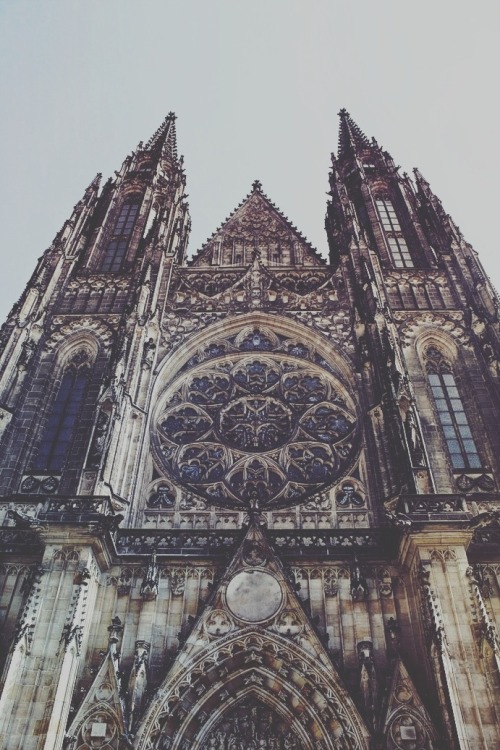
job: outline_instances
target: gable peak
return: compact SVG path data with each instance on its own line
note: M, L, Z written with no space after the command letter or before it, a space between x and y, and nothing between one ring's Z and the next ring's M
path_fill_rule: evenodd
M260 180L256 180L252 183L251 190L204 244L191 260L189 265L234 266L250 266L257 256L263 265L284 266L305 265L310 266L324 265L325 261L291 221L264 192Z

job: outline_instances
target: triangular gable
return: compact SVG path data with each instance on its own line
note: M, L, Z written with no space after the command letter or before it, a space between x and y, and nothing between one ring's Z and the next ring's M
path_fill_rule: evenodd
M117 736L126 736L127 732L121 693L120 679L118 673L118 656L114 643L112 643L92 684L66 733L66 737L70 738L76 742L78 747L78 742L88 742L92 747L92 741L99 742L109 741Z
M228 266L248 266L257 255L264 265L277 266L322 266L326 263L311 245L262 191L260 183L256 181L253 185L253 189L226 220L207 241L191 261L190 265L199 267Z
M387 747L399 747L398 743L411 745L412 741L416 746L431 750L435 745L437 736L427 711L402 660L399 656L395 664L390 689L387 694L387 700L383 717L382 730L387 739Z

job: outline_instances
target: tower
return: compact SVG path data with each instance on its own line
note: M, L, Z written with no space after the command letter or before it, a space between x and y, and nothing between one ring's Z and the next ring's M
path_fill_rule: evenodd
M257 748L263 750L500 749L499 686L500 551L498 299L475 254L418 170L413 181L342 109L337 154L332 157L326 227L331 257L327 263L267 196L260 181L190 260L186 253L190 224L182 159L177 156L175 118L171 112L151 139L139 146L101 190L98 174L43 257L3 327L0 378L1 607L3 632L0 732L5 750L165 750Z

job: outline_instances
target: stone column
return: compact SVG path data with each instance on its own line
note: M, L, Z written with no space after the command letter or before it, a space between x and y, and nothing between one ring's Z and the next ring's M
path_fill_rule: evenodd
M491 694L482 666L479 649L474 636L468 573L469 566L466 551L470 538L470 531L451 529L435 530L427 529L410 533L402 540L400 551L400 563L410 574L414 605L421 608L424 631L420 634L414 633L416 639L420 638L419 650L427 655L441 707L441 714L449 747L459 750L500 750L500 727L495 708L495 696ZM416 620L420 613L416 612Z
M4 750L60 750L63 744L64 734L79 662L85 652L85 647L95 602L100 571L89 533L81 532L72 536L61 529L45 538L46 546L42 563L33 580L17 625L3 677L3 689L0 701L0 744Z

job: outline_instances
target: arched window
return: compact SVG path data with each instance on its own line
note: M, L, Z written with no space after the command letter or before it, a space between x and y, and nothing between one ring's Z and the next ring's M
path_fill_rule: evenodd
M426 351L426 364L427 374L440 422L449 452L453 468L474 470L481 467L481 462L464 407L450 364L446 361L438 350L431 347Z
M107 245L101 263L100 272L118 272L122 267L139 210L140 204L140 198L134 198L127 201L122 205L114 227L112 236Z
M78 367L72 364L64 373L60 386L54 401L42 436L37 458L35 459L34 470L44 472L60 472L63 468L69 450L75 427L79 417L85 396L89 377L89 371L87 367Z
M403 234L393 205L390 200L380 198L375 201L380 220L387 240L392 260L396 268L413 268L414 264L410 252Z

